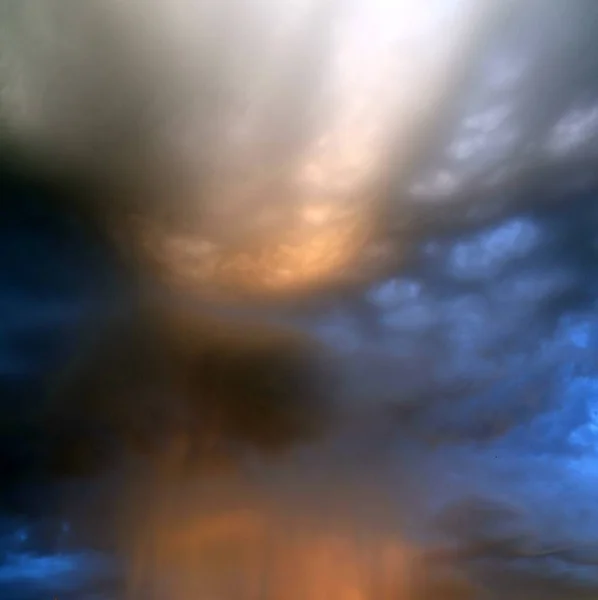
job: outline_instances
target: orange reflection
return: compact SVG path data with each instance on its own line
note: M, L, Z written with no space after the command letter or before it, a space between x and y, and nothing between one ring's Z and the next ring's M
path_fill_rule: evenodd
M160 271L173 283L188 287L189 281L208 283L216 289L222 291L242 290L248 292L266 293L296 290L340 275L366 243L370 229L370 220L363 214L340 219L333 223L317 227L299 226L283 231L281 236L271 235L238 251L228 248L224 249L203 240L198 235L180 236L171 236L148 230L143 232L145 250L152 258Z
M156 545L152 556L146 545L137 565L137 589L143 580L154 589L161 586L170 599L209 598L215 600L259 599L278 600L383 600L404 597L410 585L409 574L415 554L396 540L379 535L348 534L330 530L314 522L299 522L271 516L258 512L243 510L197 519L193 522L164 528L155 537Z

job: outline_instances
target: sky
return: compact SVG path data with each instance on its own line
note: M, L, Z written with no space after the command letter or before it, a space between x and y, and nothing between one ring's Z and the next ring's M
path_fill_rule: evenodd
M351 403L385 423L385 439L380 436L379 421L337 439L330 447L310 449L290 460L289 471L310 482L317 471L364 463L391 494L412 538L441 540L452 549L472 548L470 554L454 554L455 568L499 596L507 591L511 597L583 597L598 588L598 287L597 182L593 167L598 147L598 75L593 31L598 15L593 3L528 0L504 19L496 34L480 45L478 56L409 180L390 187L389 214L418 223L402 265L372 281L279 312L336 350ZM77 325L122 283L112 255L71 215L50 211L44 202L48 190L6 180L2 185L8 198L0 225L0 403L33 406L43 396L48 375L65 364L75 350ZM67 540L74 534L64 515L28 520L8 513L0 526L0 594L4 598L85 598L86 578L104 583L111 559ZM29 437L3 436L0 446L8 464L27 462ZM45 498L37 488L33 509Z

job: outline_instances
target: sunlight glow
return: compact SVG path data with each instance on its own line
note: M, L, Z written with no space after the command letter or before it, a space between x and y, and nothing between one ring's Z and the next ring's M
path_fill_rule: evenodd
M273 12L254 0L241 0L238 9L251 15L251 22L264 37L253 39L250 34L223 50L235 66L230 84L235 101L224 111L214 139L214 156L206 158L211 182L201 214L201 227L187 223L189 231L181 237L154 225L141 224L145 248L168 277L186 286L209 282L225 288L236 287L274 291L299 288L341 274L354 261L371 235L379 205L377 191L389 168L398 169L412 156L415 142L448 83L464 43L471 36L487 3L470 0L438 0L422 3L417 0L344 0L334 5L315 27L314 15L325 9L310 0L292 3L292 15L279 8ZM299 51L300 61L317 59L309 73L309 82L287 81L286 72ZM184 142L175 138L173 144L183 143L181 155L205 154L205 138ZM285 159L286 146L275 157L267 150L289 131L293 159ZM181 123L186 138L197 134L196 115ZM293 101L278 107L278 93L284 98L293 91ZM305 131L300 135L290 132L295 120ZM180 40L181 52L190 49ZM212 250L205 255L206 241Z

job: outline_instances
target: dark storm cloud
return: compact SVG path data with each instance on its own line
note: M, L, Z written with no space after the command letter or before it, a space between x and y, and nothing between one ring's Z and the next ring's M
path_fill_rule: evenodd
M583 1L565 10L559 0L549 3L530 2L518 11L492 43L450 120L401 202L412 203L434 232L419 231L410 263L402 270L361 290L305 312L297 310L290 317L340 352L346 370L348 401L360 415L371 413L392 422L392 435L381 443L370 435L342 440L340 458L362 456L361 450L374 447L388 459L379 476L399 488L416 482L425 495L416 529L439 536L450 547L447 556L494 590L505 584L514 599L520 588L548 599L548 589L564 598L598 587L598 512L595 486L598 433L598 271L598 217L591 180L583 174L594 167L598 99L594 43L595 4ZM20 210L4 214L0 234L0 401L16 406L40 396L46 373L66 360L71 333L94 294L115 284L73 227L23 198L29 193L12 187L8 195ZM0 584L5 598L52 593L66 599L81 582L72 579L75 572L84 578L86 555L64 553L59 559L46 554L54 549L31 524L9 523L1 529L0 543L5 559L0 567ZM30 432L4 437L3 459L8 473L35 461ZM57 541L65 532L59 529L45 537ZM449 214L445 223L435 223L435 214ZM531 175L519 172L530 166Z

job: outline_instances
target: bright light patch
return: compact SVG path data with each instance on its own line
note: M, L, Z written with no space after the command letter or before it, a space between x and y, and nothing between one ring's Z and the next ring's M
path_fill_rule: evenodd
M571 111L558 121L550 135L546 144L547 151L553 154L559 156L565 155L577 149L592 138L598 133L598 107L592 106L593 107L578 108Z
M183 285L211 282L226 288L237 286L276 291L306 286L339 275L360 255L375 226L377 201L372 192L386 175L392 151L392 169L397 169L412 156L415 140L439 102L461 57L459 52L469 41L490 3L471 0L436 0L424 3L414 0L344 0L327 8L311 0L276 6L254 0L241 0L238 9L247 13L251 27L226 47L224 59L235 70L223 74L234 100L223 106L213 144L214 156L206 155L206 143L196 135L202 116L190 113L180 126L180 152L192 160L193 148L205 160L211 181L208 194L202 192L201 230L189 222L184 245L169 243L172 233L149 225L142 233L145 247L162 269ZM428 185L441 194L453 192L457 184L450 173L441 173ZM288 128L294 155L288 166L285 162L286 145L279 154L267 154L278 137L285 137ZM285 74L291 68L297 70L303 60L314 61L312 46L318 58L309 68L309 84ZM204 45L192 37L181 41L170 35L179 57ZM193 246L204 245L207 230L216 251L205 260ZM295 144L292 124L305 130L304 138ZM219 235L235 241L232 253L219 239ZM176 137L171 140L173 149L179 144Z
M454 276L462 278L487 278L495 275L498 269L502 267L508 261L525 256L537 246L541 237L539 229L532 221L525 219L514 219L490 231L476 235L469 240L457 243L449 255L449 268Z

